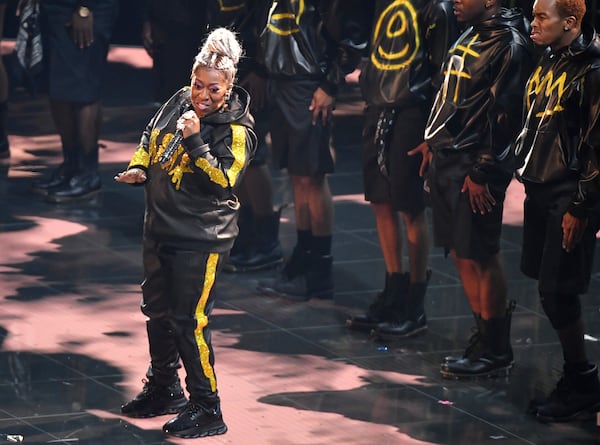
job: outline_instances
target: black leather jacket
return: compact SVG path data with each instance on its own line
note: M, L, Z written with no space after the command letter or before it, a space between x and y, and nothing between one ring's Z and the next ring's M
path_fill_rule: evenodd
M459 35L459 31L450 0L410 0L400 3L390 0L378 0L373 2L372 13L373 20L370 49L367 61L361 72L360 81L362 96L369 105L381 106L408 107L422 104L428 111L434 94L441 83L441 67L445 59L449 48ZM397 32L393 37L389 35L390 27ZM407 17L406 21L398 20L399 15ZM400 33L400 26L405 26L404 30Z
M584 28L584 33L568 46L555 53L547 49L528 82L525 97L525 112L524 127L517 141L516 152L518 165L517 176L526 183L553 184L560 182L572 182L573 202L569 211L575 216L586 216L593 207L600 203L600 171L598 159L600 148L600 38L592 28Z
M248 110L249 98L246 92L238 86L234 88L228 109L223 112L216 112L201 119L201 131L184 139L168 163L160 164L159 159L172 138L179 116L190 107L190 87L185 87L169 99L157 112L142 133L140 144L127 168L140 168L146 171L148 179L145 183L146 205L144 236L165 245L183 249L222 252L229 250L238 232L237 223L238 202L234 192L255 149L256 139L253 129L254 121Z
M346 74L350 72L359 64L361 52L367 47L369 22L364 12L369 0L279 0L267 3L272 5L267 10L266 25L260 35L261 58L269 77L298 80L310 79L319 81L321 87L330 95L335 95Z
M469 173L472 180L478 184L487 183L492 178L511 177L514 170L514 141L521 127L521 98L533 63L531 58L533 47L528 35L528 23L519 9L501 9L500 13L465 30L449 51L443 70L444 80L438 92L426 126L425 139L432 150L469 152L473 165Z

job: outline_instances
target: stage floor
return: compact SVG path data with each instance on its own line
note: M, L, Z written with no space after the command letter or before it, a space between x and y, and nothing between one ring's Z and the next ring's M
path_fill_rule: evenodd
M513 317L512 336L516 364L509 378L468 381L442 380L438 369L443 356L463 352L473 320L453 265L440 249L432 249L430 264L433 273L425 304L430 326L424 335L398 342L377 342L365 334L347 331L344 324L347 315L364 310L383 285L384 268L371 209L363 200L360 160L361 103L352 84L343 93L336 111L335 136L337 172L329 177L335 203L334 268L336 291L334 300L295 303L255 293L256 281L273 273L222 274L217 286L218 301L212 317L217 377L228 434L199 440L206 444L263 445L408 445L441 444L450 445L585 444L600 443L600 429L592 422L545 425L525 414L529 400L537 394L550 392L563 366L559 344L539 305L535 283L519 273L523 193L517 182L508 191L501 250L509 280L509 295L519 303ZM148 360L144 318L139 310L141 278L141 231L144 208L142 189L114 183L112 177L124 168L137 145L140 133L156 107L151 102L149 62L142 49L121 47L112 49L107 84L100 159L104 188L99 198L90 204L52 205L29 193L31 181L60 161L60 146L44 95L32 97L19 90L11 96L9 125L12 157L0 166L0 433L22 435L26 444L75 443L90 445L191 443L163 437L161 426L169 417L135 420L119 416L119 406L140 391ZM599 306L600 274L596 266L590 291L583 299L590 357L598 361L600 328ZM283 210L280 236L287 255L295 242L292 205ZM274 170L277 203L290 203L289 186L285 175Z

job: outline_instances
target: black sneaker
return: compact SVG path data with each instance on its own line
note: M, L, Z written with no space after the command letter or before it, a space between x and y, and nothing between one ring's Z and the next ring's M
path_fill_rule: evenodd
M223 420L221 411L218 403L212 408L207 408L200 404L196 403L190 401L182 411L174 418L168 421L163 427L163 433L182 438L194 438L218 435L223 434L227 432L227 427Z
M134 399L121 406L121 413L132 418L145 418L177 413L186 405L187 400L181 387L179 381L169 386L162 386L158 385L151 380L149 381L144 380L144 389Z

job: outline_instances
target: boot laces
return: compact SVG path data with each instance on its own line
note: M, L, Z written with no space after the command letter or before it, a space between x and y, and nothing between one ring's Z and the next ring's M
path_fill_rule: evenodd
M471 330L471 334L468 341L468 344L465 351L465 355L470 355L473 351L479 342L481 338L481 335L478 328L472 326Z
M142 391L142 394L147 395L151 395L157 392L157 391L159 387L152 380L142 379L142 383L144 384Z

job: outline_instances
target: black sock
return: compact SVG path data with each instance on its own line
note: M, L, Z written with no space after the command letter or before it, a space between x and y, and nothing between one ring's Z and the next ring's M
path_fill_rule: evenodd
M305 252L311 251L312 246L312 242L313 236L311 230L297 230L297 244L298 248Z
M312 253L318 256L327 256L331 255L332 237L331 235L327 236L313 236L312 243Z

